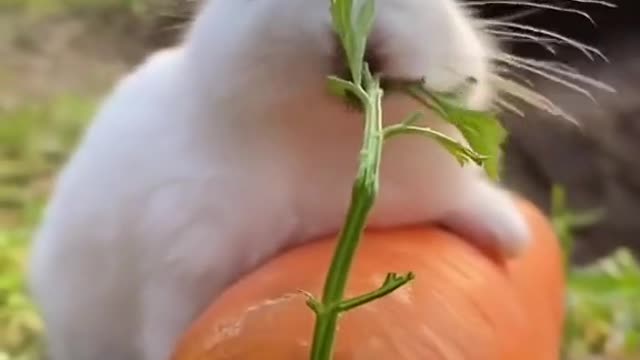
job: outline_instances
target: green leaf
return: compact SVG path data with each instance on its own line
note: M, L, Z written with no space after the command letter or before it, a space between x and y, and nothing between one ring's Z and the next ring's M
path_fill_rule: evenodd
M374 20L375 8L375 4L373 0L356 0L357 4L355 9L359 10L355 13L357 14L353 21L355 30L360 39L360 44L366 44L367 38L372 28Z
M373 0L348 0L342 1L332 0L331 5L331 12L333 16L333 20L334 28L338 35L342 43L350 70L355 84L360 85L362 81L362 65L364 58L368 36L373 24L375 9L375 4Z
M425 127L406 125L408 123L412 123L417 119L414 115L407 120L410 120L402 123L403 124L388 126L384 131L385 140L397 135L404 134L415 134L428 137L436 141L452 154L461 165L465 165L469 162L473 162L481 166L486 159L487 158L472 149L444 134L435 130Z
M409 94L440 114L443 119L456 127L461 133L474 151L485 157L482 165L489 177L495 180L499 179L501 170L502 150L502 145L506 139L507 133L496 117L491 114L483 112L465 109L455 103L455 101L446 96L441 96L431 93L422 86L414 85L408 88Z
M367 38L372 27L374 18L375 5L373 0L356 0L356 5L354 10L355 16L352 20L352 26L355 33L353 34L354 52L350 59L350 67L354 72L357 68L361 72L361 67L365 56L367 44ZM354 83L359 84L361 80L354 77Z
M350 9L352 5L352 0L345 0L341 1L337 0L331 0L331 10L334 30L342 37L345 33L349 31L349 25L347 19L349 19L349 15Z
M459 107L451 105L446 105L445 112L449 115L444 118L457 127L475 151L487 157L484 163L485 170L490 177L495 180L499 179L501 169L502 151L501 147L506 138L507 133L498 120L494 117L484 113L463 109Z

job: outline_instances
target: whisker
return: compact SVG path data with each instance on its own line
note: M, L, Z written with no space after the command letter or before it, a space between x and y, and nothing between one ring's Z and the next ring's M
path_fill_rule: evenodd
M507 40L510 42L517 42L517 41L533 43L542 47L546 50L555 55L556 53L555 48L547 43L562 44L564 43L559 40L546 37L542 37L526 33L515 32L509 31L490 29L485 29L484 31L489 34L496 35L500 39Z
M470 6L493 5L493 4L500 5L527 5L531 4L538 5L538 3L533 2L525 0L475 0L471 1L467 1L463 4L466 6ZM615 3L607 1L601 0L564 0L562 1L556 1L557 5L554 6L560 6L571 2L587 4L591 4L600 5L612 8L616 8L617 6Z
M564 64L553 62L547 62L524 58L518 56L507 54L501 54L498 58L498 60L503 61L512 65L520 67L526 70L532 69L536 69L536 71L541 71L541 69L570 78L603 90L611 92L615 92L615 89L604 83L579 73L576 69ZM549 73L545 73L542 71L546 75L541 75L548 78Z
M517 107L503 98L498 97L494 100L495 106L496 104L498 108L503 108L516 114L522 117L525 117L525 113Z
M510 54L508 54L512 57L519 59L523 59L528 61L532 60L542 64L547 64L545 65L551 66L571 72L572 72L577 74L581 72L576 68L564 63L556 61L545 61L529 59L524 58Z
M556 11L572 13L577 14L584 17L590 21L591 23L595 25L593 18L587 13L581 10L570 8L566 8L561 6L548 4L537 3L528 1L512 0L481 0L477 1L473 1L469 2L470 5L475 6L480 6L492 4L514 5L525 6L547 10L552 10Z
M532 66L507 59L499 59L502 61L517 68L525 70L550 80L565 86L578 92L584 95L594 102L595 102L595 99L591 93L585 89L574 83L570 81L563 79L560 77L541 70L537 68Z
M608 7L615 8L618 6L617 5L611 2L602 0L567 0L570 1L574 1L572 2L591 4L602 5Z
M534 62L537 64L542 64L559 69L577 74L581 73L578 69L565 63L557 61L545 61L525 58L511 54L505 54L512 58L516 59L520 61L530 62Z
M516 79L524 83L530 87L534 87L535 85L532 81L522 74L513 71L509 68L505 66L495 65L494 66L494 72L498 74L503 73L508 74L515 79Z
M544 9L536 8L532 8L528 9L525 9L506 16L494 18L494 20L505 21L512 21L521 19L539 13L540 13L545 10Z
M504 78L496 74L490 74L490 80L499 91L519 99L530 105L556 116L559 116L567 120L576 125L580 125L574 118L559 107L546 97L543 95L512 80Z
M489 29L482 30L491 34L497 35L499 39L506 39L511 41L522 42L530 42L550 44L560 45L567 44L564 41L552 38L542 36L538 36L526 33L511 31L501 30Z
M593 53L608 63L608 59L596 48L582 43L565 36L563 36L555 32L527 25L524 25L516 23L493 20L483 20L484 23L491 26L503 26L509 28L513 28L530 31L534 33L543 34L556 39L564 41L565 43L574 47L586 55L589 59L594 60Z
M591 101L596 102L594 96L583 85L591 86L605 91L616 92L611 86L582 74L575 68L559 62L535 60L517 56L502 52L492 56L495 68L488 79L499 92L491 105L497 108L503 109L524 117L524 112L508 99L514 99L544 111L554 116L558 116L580 127L577 120L541 93L533 89L534 84L521 74L527 73L536 75L559 84L588 97ZM611 7L617 6L605 0L569 0L550 3L537 3L532 0L473 0L467 4L471 7L477 7L491 5L522 6L528 9L499 19L479 19L483 31L505 42L520 42L535 43L555 55L557 46L565 45L577 49L593 61L597 57L609 62L608 58L598 49L556 32L542 28L518 23L513 20L548 10L577 14L587 19L592 25L597 24L587 12L569 6L569 2L588 4L595 4Z

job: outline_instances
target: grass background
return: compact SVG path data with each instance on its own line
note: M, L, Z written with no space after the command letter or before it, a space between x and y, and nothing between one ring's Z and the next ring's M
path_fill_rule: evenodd
M161 43L165 37L154 21L162 12L172 10L157 3L150 7L149 0L0 0L0 360L39 360L42 356L42 324L27 294L24 275L30 238L41 214L53 177L74 147L97 103L116 77L138 60L148 49ZM566 358L578 360L596 359L621 360L640 359L640 267L629 251L621 249L588 267L569 266L568 316L566 338ZM552 212L554 223L570 258L573 227L588 226L593 216L572 213L559 188L555 194Z

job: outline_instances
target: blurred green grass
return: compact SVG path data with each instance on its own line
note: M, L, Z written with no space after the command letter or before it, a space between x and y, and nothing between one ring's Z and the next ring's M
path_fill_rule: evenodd
M0 108L0 360L41 360L42 324L29 298L25 280L26 261L33 230L38 221L54 176L73 149L94 109L97 99L83 94L74 93L23 101L17 106ZM607 257L586 267L568 266L568 316L566 330L565 359L575 360L598 359L632 360L640 359L640 266L627 249L620 249ZM11 11L38 16L71 11L120 11L127 14L144 13L149 2L143 0L0 0L0 12ZM591 214L576 214L571 211L561 189L557 188L554 194L552 214L554 224L570 259L574 230L598 219Z
M148 7L151 2L147 0L0 0L0 11L19 11L24 15L28 14L40 16L86 10L93 12L98 12L109 9L120 11L124 14L133 13L141 13L148 9Z
M628 248L621 248L589 265L580 267L572 265L571 257L575 242L574 231L595 223L605 214L597 209L580 213L572 211L567 203L565 189L557 185L552 191L550 216L559 239L564 250L568 284L567 299L567 310L565 329L564 359L571 360L596 359L627 360L640 359L640 264Z
M45 102L30 104L7 110L0 110L0 360L40 360L42 325L35 309L29 299L25 278L26 262L32 232L40 217L53 176L68 157L92 112L95 102L80 96L66 95Z

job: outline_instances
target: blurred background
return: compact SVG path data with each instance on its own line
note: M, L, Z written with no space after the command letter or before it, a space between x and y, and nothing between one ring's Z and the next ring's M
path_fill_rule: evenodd
M640 246L640 42L640 10L633 0L613 0L617 8L600 5L594 0L544 1L549 4L568 6L588 11L597 25L580 16L554 11L523 14L514 21L555 31L601 49L610 61L591 61L578 52L559 48L553 57L580 69L584 73L617 88L616 94L593 90L594 101L547 80L533 79L537 90L552 99L584 124L581 130L533 109L527 109L526 117L505 116L504 120L511 133L507 149L505 181L513 188L529 197L550 214L566 249L571 265L569 269L569 312L567 324L565 354L567 359L640 359L640 268L635 259ZM174 43L195 7L192 0L0 0L0 360L42 360L42 326L25 288L24 272L31 234L39 218L55 175L75 145L101 97L109 90L115 80L153 50ZM524 6L466 0L466 4L487 18L511 16L528 8ZM511 42L504 45L513 53L523 56L548 59L551 55L539 44Z

